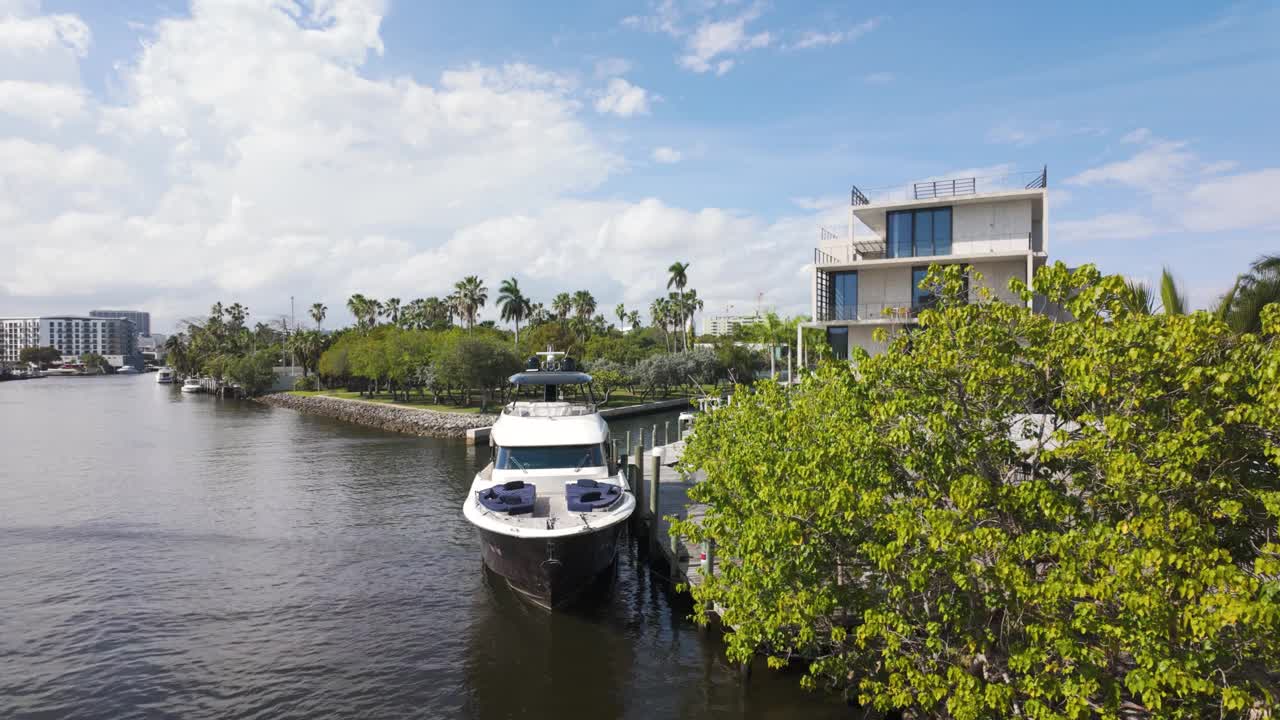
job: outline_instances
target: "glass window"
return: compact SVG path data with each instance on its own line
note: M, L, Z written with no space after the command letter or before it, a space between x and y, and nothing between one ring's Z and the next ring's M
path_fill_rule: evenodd
M857 319L857 272L836 272L831 274L832 292L832 311L830 315L831 319L840 320L850 320Z
M932 307L937 301L937 297L929 290L921 289L920 285L924 280L927 274L928 267L917 267L912 269L912 308L913 314L925 309Z
M915 212L913 237L914 241L914 249L913 256L926 256L933 255L933 211L928 211Z
M908 257L916 257L951 254L952 244L952 208L945 207L906 211L892 211L888 213L887 224L888 231L887 246L888 256L897 258Z
M501 470L515 470L570 469L588 467L604 467L602 445L571 445L567 446L506 447L499 447L495 468Z
M888 212L888 227L887 250L889 257L912 257L912 212Z
M841 360L847 360L849 355L848 339L849 331L849 327L828 327L826 330L827 340L832 352L834 358Z
M952 243L952 209L948 207L934 209L932 214L933 254L938 255L947 255L951 253Z

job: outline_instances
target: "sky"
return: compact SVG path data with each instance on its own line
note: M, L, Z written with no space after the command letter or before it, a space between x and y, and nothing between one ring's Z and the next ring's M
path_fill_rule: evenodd
M492 290L512 275L536 302L562 291L591 290L607 317L617 302L642 311L665 290L668 264L684 260L708 315L768 308L787 314L808 312L809 268L820 225L845 232L850 185L874 188L955 175L993 176L1048 167L1050 258L1151 282L1168 265L1198 307L1208 306L1259 254L1280 252L1280 92L1280 7L1272 3L1114 3L926 4L725 0L553 3L402 0L207 0L152 2L0 0L0 316L84 312L99 306L150 310L155 331L166 332L218 301L243 303L263 322L323 301L332 327L348 320L344 302L351 293L404 299L446 294L465 275L478 274ZM492 301L481 318L497 319Z

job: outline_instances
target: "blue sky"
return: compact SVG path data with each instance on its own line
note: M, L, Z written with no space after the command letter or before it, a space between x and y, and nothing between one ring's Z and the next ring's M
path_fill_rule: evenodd
M536 298L584 286L607 308L620 301L641 308L662 291L665 265L687 259L708 312L763 302L786 313L806 310L805 270L818 226L844 223L849 186L876 187L962 171L996 174L1049 167L1051 258L1150 280L1168 263L1199 305L1210 303L1257 254L1280 251L1280 152L1274 139L1280 57L1280 8L1268 3L1165 3L1156 11L1125 3L963 5L931 4L689 2L560 4L354 0L125 3L0 0L0 249L15 261L0 269L0 314L86 310L97 303L151 307L163 328L219 299L240 300L265 317L285 311L289 295L339 308L349 292L408 298L444 293L461 274L480 274L491 287L514 273Z

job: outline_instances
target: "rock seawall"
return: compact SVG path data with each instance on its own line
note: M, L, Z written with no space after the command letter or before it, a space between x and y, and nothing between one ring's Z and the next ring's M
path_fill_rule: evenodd
M491 426L498 416L490 414L468 414L440 412L423 409L400 407L380 403L322 396L301 396L284 393L275 393L259 397L258 401L271 406L287 408L304 413L323 416L357 424L400 433L431 437L465 437L467 429Z

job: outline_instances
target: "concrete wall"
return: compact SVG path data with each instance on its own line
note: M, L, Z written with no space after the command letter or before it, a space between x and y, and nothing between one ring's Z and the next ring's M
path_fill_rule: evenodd
M1017 277L1027 283L1027 262L1025 258L1015 258L996 261L975 261L971 263L975 271L982 275L981 284L970 281L970 302L976 302L979 298L979 288L983 286L990 288L995 294L996 298L1009 303L1016 303L1021 302L1019 298L1009 291L1008 286L1009 279Z
M953 209L953 253L958 254L1027 249L1027 237L1032 231L1032 201L1026 200L956 205Z

